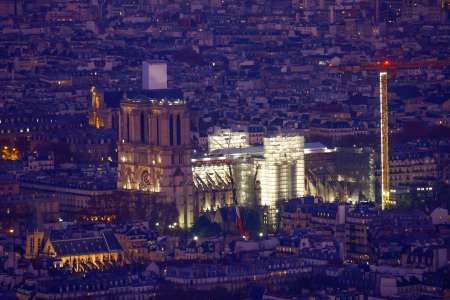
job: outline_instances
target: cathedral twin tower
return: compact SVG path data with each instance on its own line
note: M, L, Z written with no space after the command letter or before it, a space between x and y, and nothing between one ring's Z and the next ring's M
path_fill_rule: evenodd
M143 90L135 95L129 94L121 104L120 111L120 116L118 156L118 189L133 190L159 194L162 201L175 203L178 210L180 226L190 226L193 222L192 169L191 162L192 150L190 132L190 117L185 102L180 91L167 89L167 67L165 63L157 62L143 62Z

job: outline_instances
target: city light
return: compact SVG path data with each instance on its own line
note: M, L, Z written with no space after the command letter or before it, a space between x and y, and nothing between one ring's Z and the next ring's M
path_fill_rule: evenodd
M0 56L0 223L3 233L0 249L2 298L79 299L302 299L306 298L443 299L450 294L450 287L444 279L450 275L449 255L450 225L448 204L450 164L450 0L286 0L228 1L224 0L46 1L0 0Z
M388 107L388 101L387 72L379 72L379 84L380 118L380 129L381 141L380 145L381 149L381 184L382 206L383 209L387 208L390 204L390 199L389 168L389 138Z
M4 160L18 160L20 155L20 153L18 149L14 147L7 146L3 146L3 148L0 152L1 154L1 158Z

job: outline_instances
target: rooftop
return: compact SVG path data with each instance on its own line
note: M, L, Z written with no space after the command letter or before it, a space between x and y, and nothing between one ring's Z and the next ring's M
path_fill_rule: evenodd
M264 154L264 146L248 146L250 147L238 148L225 148L216 150L210 155L193 159L193 162L210 160L213 159L223 159L227 156L245 156L249 155L260 156L262 157ZM317 142L310 143L304 143L304 154L324 153L335 152L337 148L328 148L321 143Z
M142 90L138 91L128 92L125 98L125 102L130 103L148 103L162 105L181 105L187 102L183 99L183 95L181 91L177 89L156 89L154 90Z

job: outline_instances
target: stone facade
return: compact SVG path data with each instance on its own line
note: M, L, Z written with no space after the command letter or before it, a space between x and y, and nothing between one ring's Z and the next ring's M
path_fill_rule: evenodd
M183 100L168 100L164 94L168 94L170 90L164 90L164 93L157 93L153 91L145 96L132 99L128 98L121 104L118 155L118 188L126 190L137 190L152 193L160 193L166 202L175 202L179 213L179 224L186 227L193 224L192 181L192 168L191 163L192 149L190 135L190 119L186 104Z

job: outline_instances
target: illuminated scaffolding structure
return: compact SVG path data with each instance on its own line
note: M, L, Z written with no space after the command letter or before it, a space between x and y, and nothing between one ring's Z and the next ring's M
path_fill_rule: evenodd
M305 191L304 172L304 137L299 135L291 134L281 134L271 137L264 138L264 160L262 164L261 189L261 204L273 208L276 206L277 201L284 199L289 199L303 196Z
M235 161L235 164L233 170L233 175L234 183L236 187L236 196L238 203L242 203L246 206L252 206L256 204L256 195L255 193L258 170L260 166L259 160L248 156L244 156L246 157L241 157Z
M225 205L232 205L234 201L243 206L257 206L262 205L266 206L271 210L275 211L277 201L304 195L305 189L304 162L304 155L310 153L325 153L333 151L320 144L314 143L305 145L303 136L296 133L282 134L264 138L264 146L251 146L240 148L223 145L223 149L216 149L212 154L192 159L194 185L198 199L200 210L216 209ZM232 199L234 190L236 199Z
M216 129L213 134L208 135L208 152L210 153L216 150L226 148L244 148L249 146L249 136L248 132L241 132L233 131L229 129Z

